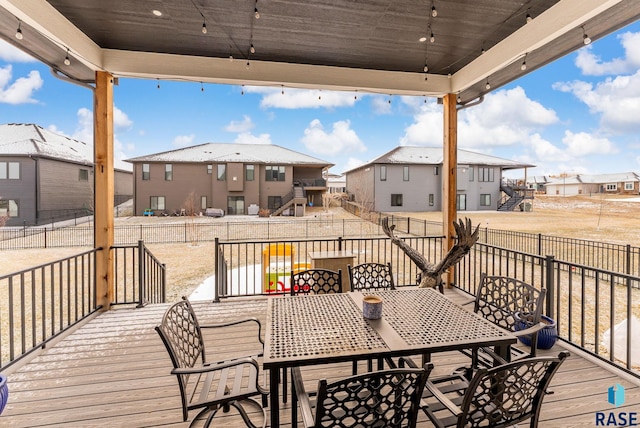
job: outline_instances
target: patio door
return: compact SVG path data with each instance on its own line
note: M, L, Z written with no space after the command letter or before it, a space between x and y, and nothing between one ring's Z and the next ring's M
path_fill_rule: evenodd
M458 194L456 197L456 209L459 211L465 211L467 208L467 201L466 194Z
M228 196L228 200L227 215L240 215L245 213L245 209L244 198L243 196Z

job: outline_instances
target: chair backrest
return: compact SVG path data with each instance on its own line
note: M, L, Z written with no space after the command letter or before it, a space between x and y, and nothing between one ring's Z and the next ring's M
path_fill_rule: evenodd
M165 313L160 324L156 328L166 347L175 368L184 367L192 367L197 363L199 359L203 362L205 361L203 336L194 311L189 301L185 299L170 307Z
M304 294L325 294L340 293L342 290L342 270L335 271L324 269L309 269L291 274L291 280L290 289L291 295Z
M393 278L391 264L371 263L363 263L355 266L348 265L349 277L351 287L351 291L367 289L395 289L395 286Z
M476 295L474 311L493 323L503 328L512 331L516 328L517 312L533 325L540 322L546 290L536 288L522 281L513 278L501 276L489 276L482 272ZM531 345L534 349L537 342L537 333L531 337Z
M536 427L538 423L540 410L545 393L553 376L563 361L569 356L569 352L563 351L556 357L540 357L526 358L489 369L480 368L470 382L460 407L462 412L458 417L457 427L485 427L490 426L496 428L513 426L522 421L530 419L530 427Z
M328 384L325 378L319 381L318 388L317 401L314 427L346 427L363 426L375 428L392 427L415 427L421 398L425 383L433 367L432 363L427 365L423 368L412 368L392 369L370 372L360 375L353 376Z

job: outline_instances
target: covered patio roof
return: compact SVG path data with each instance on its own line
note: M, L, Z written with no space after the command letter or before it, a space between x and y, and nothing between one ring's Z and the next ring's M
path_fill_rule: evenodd
M47 64L62 75L87 83L95 82L95 71L107 71L115 76L290 87L434 96L457 94L458 104L465 104L542 66L584 45L585 35L593 41L637 20L640 15L640 2L617 0L378 0L362 1L326 0L315 1L297 0L82 0L0 0L0 37ZM15 37L19 27L22 39Z

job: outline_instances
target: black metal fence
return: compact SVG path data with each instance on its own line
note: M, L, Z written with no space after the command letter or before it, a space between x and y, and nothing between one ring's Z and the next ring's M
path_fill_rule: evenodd
M0 370L11 365L45 345L54 338L100 309L96 302L96 254L103 249L97 248L66 258L6 275L0 277ZM148 250L141 242L133 246L114 247L112 251L115 262L114 276L115 294L113 304L134 304L159 303L165 301L165 267Z

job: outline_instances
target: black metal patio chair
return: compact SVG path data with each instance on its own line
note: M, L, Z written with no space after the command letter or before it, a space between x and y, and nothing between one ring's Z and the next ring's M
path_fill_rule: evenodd
M191 425L204 414L210 411L204 426L208 427L219 409L228 412L231 406L237 409L247 426L255 428L241 402L248 403L261 409L263 414L263 428L267 422L266 412L268 391L259 384L259 366L256 358L262 354L251 356L242 356L216 361L208 361L205 356L205 346L201 328L221 328L246 323L258 323L258 341L263 345L265 344L260 336L261 328L260 321L254 318L249 318L211 325L200 325L189 301L183 296L183 300L171 306L165 313L160 324L155 328L164 343L174 368L170 373L176 375L180 392L184 421L188 420L188 412L193 409L202 409L191 421ZM261 396L262 404L254 400L254 396Z
M529 427L534 428L538 426L541 407L552 378L564 360L569 356L569 352L563 351L556 357L539 357L525 358L492 368L479 368L470 381L460 374L455 374L427 380L423 394L422 409L436 427L482 427L503 428L515 426L529 419Z
M292 426L297 427L299 403L303 423L306 428L335 427L369 427L373 428L394 427L415 427L424 385L434 365L430 363L421 369L409 368L383 370L349 377L328 383L326 379L319 380L317 391L306 391L300 367L292 368Z
M352 291L384 289L395 289L395 285L392 270L391 263L384 264L383 263L364 263L354 266L348 265L348 269L350 285Z
M290 291L291 295L306 294L323 294L340 293L342 290L342 270L335 271L324 269L309 269L295 273L291 272L291 278Z

